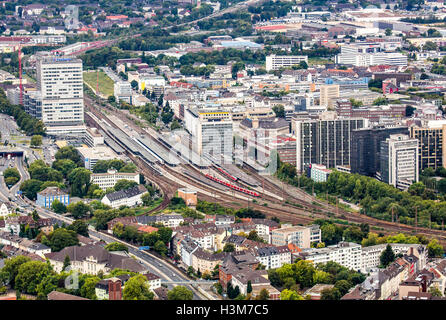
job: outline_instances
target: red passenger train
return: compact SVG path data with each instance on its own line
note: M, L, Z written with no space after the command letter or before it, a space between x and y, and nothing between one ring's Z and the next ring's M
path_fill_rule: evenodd
M251 195L251 196L260 197L260 195L256 192L245 189L234 185L227 182L221 180L217 178L212 176L209 174L205 174L206 177L216 182L224 185L232 189Z

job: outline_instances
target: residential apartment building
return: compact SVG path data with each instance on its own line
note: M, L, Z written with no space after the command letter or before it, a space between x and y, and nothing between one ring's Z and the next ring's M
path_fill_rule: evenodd
M381 143L381 150L380 154L381 166L380 164L381 171L380 173L382 181L401 189L407 189L414 181L417 182L419 177L419 164L418 145L419 141L416 139L410 139L408 135L396 134L398 135L392 135Z
M446 124L443 124L437 127L423 127L413 126L409 127L409 135L411 139L416 139L419 141L418 146L418 158L419 172L420 172L427 168L436 169L440 167L446 167L446 142L444 138L446 131Z
M123 173L116 171L118 170L110 169L105 173L92 173L90 176L90 184L97 184L102 190L106 190L108 188L113 188L118 180L124 180L133 181L139 184L140 180L140 176L139 173Z
M259 261L263 265L264 265L266 270L271 269L278 268L282 266L283 264L287 264L292 263L292 258L291 260L292 255L290 250L287 245L282 246L272 247L264 247L254 250L254 255Z
M301 63L299 62L304 62L308 63L308 56L288 56L268 55L270 56L266 56L266 69L267 71L274 70L278 70L281 68L289 68L293 66L294 65L298 65Z
M181 223L184 222L184 218L179 214L172 213L170 214L161 214L152 216L142 215L136 217L137 222L144 225L157 224L159 223L164 225L165 227L174 228L180 226Z
M321 242L321 234L320 229L318 225L312 225L310 226L294 226L277 229L272 230L271 235L271 243L276 246L283 246L287 245L291 243L301 248L310 248L312 242Z
M417 267L418 271L423 268L427 261L427 250L425 245L413 244L404 244L394 243L390 244L395 255L401 254L405 255L406 254L412 255L418 258ZM367 272L374 268L378 267L381 264L380 259L381 254L386 248L387 244L380 244L378 245L370 246L362 248L362 271Z
M340 264L350 269L358 271L362 268L361 249L361 245L355 243L347 242L341 242L336 245L330 246L323 248L317 248L305 249L300 252L299 255L302 259L311 261L315 264L320 263L326 263L332 261Z

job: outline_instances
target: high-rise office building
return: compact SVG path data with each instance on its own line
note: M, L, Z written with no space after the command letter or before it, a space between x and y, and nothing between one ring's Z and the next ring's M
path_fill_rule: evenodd
M410 139L409 135L398 134L392 135L381 143L380 162L380 173L382 181L392 185L400 189L406 189L411 185L413 181L417 182L419 174L418 159L418 139Z
M296 162L297 170L302 172L309 164L320 164L324 165L328 168L334 168L337 166L350 166L350 161L351 143L352 139L351 134L353 130L368 126L368 120L361 118L338 118L335 111L321 113L319 120L307 119L293 119L294 124L293 128L296 139Z
M218 160L220 160L220 156L224 156L229 159L232 159L233 151L233 121L229 112L217 109L207 110L202 109L194 110L188 109L185 115L186 129L192 134L192 148L199 156L208 155L214 157Z
M445 142L446 124L441 124L437 126L424 127L412 126L409 129L409 133L410 137L418 140L419 142L418 146L419 166L419 170L421 171L427 168L437 169L439 167L446 167L446 157L445 153L446 151Z
M56 126L72 126L82 124L84 119L82 60L71 58L43 57L37 63L37 87L40 92L42 101L42 120L47 127Z
M351 173L358 173L362 175L373 176L380 170L380 159L381 143L393 134L408 134L408 127L396 127L376 126L371 128L361 128L352 131L351 148L351 160L350 164L351 168Z
M328 108L332 108L334 105L335 100L339 98L340 96L339 85L337 84L331 84L329 85L321 85L320 88L320 106L323 106Z

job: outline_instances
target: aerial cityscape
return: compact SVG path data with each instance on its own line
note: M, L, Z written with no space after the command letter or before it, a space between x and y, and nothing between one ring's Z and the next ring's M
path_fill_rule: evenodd
M235 304L240 301L321 300L446 300L446 109L446 2L438 0L231 0L0 0L0 300L125 300L218 301ZM189 309L183 301L176 314L212 315L213 309ZM257 315L269 313L266 304L251 311Z

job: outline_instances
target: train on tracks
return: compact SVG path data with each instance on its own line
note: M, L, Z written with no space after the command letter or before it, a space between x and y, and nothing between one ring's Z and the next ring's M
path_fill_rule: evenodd
M209 174L205 174L205 176L209 179L218 183L226 186L237 191L250 195L256 197L260 197L260 194L254 191L248 190L232 184L219 179Z

